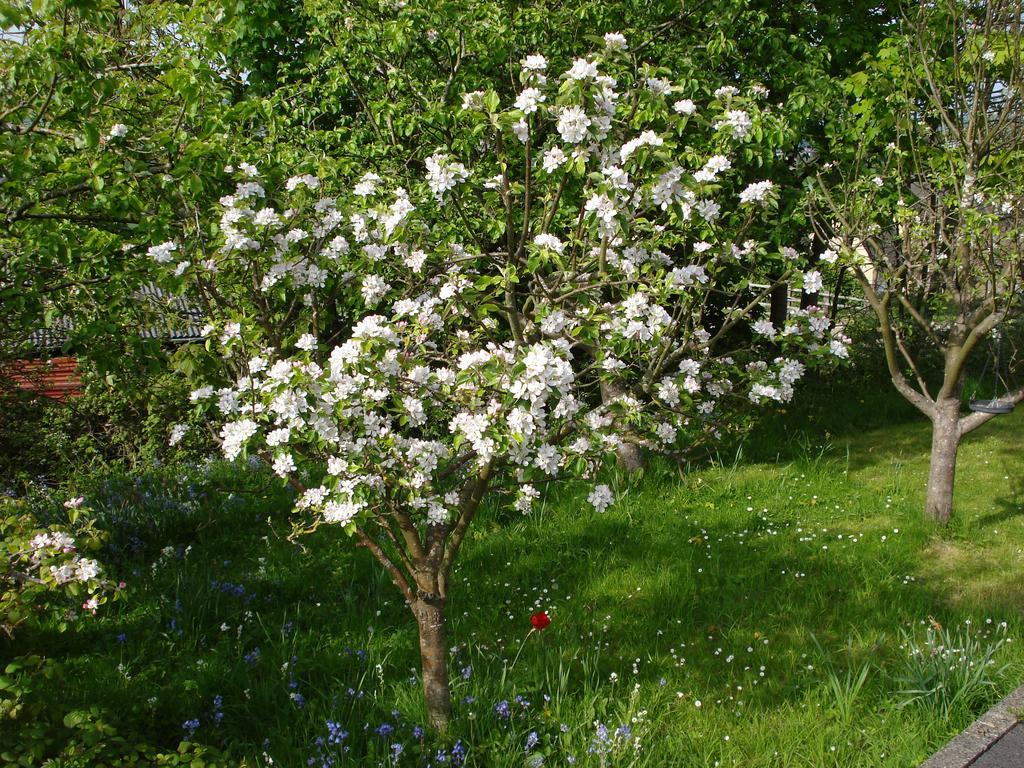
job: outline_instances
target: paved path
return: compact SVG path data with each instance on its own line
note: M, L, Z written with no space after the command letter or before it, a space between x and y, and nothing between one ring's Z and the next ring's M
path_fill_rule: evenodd
M1024 686L1021 686L987 712L937 753L922 764L919 768L1024 768L1024 722L1020 722L1019 714L1024 710Z
M1009 731L970 764L970 768L1024 768L1024 726L1018 724Z

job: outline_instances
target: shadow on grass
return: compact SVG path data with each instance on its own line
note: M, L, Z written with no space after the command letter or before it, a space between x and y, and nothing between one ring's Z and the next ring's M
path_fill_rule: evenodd
M985 526L995 525L1013 520L1024 520L1024 476L1017 476L1011 479L1011 489L1007 494L996 498L995 503L1000 510L977 518L978 524ZM1010 454L1010 450L1006 449L1005 453Z

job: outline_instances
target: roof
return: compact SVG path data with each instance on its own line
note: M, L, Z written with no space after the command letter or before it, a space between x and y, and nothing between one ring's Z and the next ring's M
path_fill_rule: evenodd
M155 324L139 329L138 333L142 338L153 339L161 339L176 343L183 343L201 339L202 314L181 297L170 293L156 286L146 285L138 290L135 295L146 310L164 320L164 324ZM36 329L29 334L27 341L30 347L39 350L55 350L63 348L75 324L71 318L63 316L55 318L50 327Z

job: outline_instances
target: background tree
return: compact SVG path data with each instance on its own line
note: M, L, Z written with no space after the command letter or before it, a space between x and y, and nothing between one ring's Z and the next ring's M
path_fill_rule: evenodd
M30 333L60 321L77 353L91 355L109 370L121 364L126 345L153 354L155 344L142 348L138 329L160 323L168 308L140 302L139 288L153 278L151 263L132 248L136 242L168 237L193 208L186 201L207 199L216 192L208 172L223 142L223 129L245 110L235 108L227 82L232 78L216 51L204 50L184 35L184 30L214 23L200 10L190 12L177 4L151 3L130 5L104 0L98 2L0 3L0 24L10 31L0 43L0 81L4 93L0 116L0 323L3 355L20 354Z
M821 236L834 242L841 263L851 268L878 320L890 376L896 389L933 423L933 438L925 513L943 523L951 518L957 449L963 436L992 419L993 412L960 413L969 366L995 335L1008 333L1024 310L1024 113L1022 109L1022 6L1019 0L999 0L976 5L949 0L915 11L903 19L901 34L887 40L862 71L846 82L854 101L845 120L838 123L836 139L853 147L846 163L819 177L818 196ZM1001 394L1005 405L1024 401L1024 387ZM938 373L933 376L930 363L936 357Z

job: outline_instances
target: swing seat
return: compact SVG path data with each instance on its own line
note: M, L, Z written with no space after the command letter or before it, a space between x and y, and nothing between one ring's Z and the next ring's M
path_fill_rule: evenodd
M997 415L1011 413L1014 409L1014 403L1010 400L997 399L988 400L969 400L968 407L970 411Z

